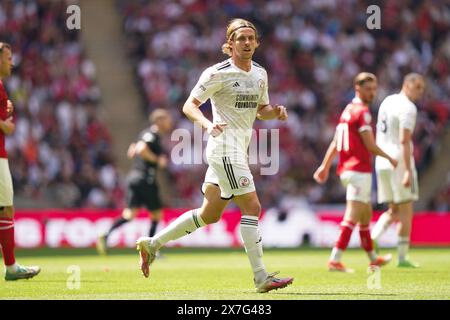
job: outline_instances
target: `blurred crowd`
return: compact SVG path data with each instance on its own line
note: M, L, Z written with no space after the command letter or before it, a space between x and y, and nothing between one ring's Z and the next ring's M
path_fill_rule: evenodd
M450 212L450 172L448 172L447 175L444 186L437 192L434 198L432 198L428 205L428 209L434 211L441 213L445 213Z
M122 191L114 164L111 149L111 137L104 123L100 120L98 106L100 92L95 80L96 74L95 66L86 56L79 38L80 32L67 30L66 25L68 3L64 1L39 0L37 1L0 1L0 40L11 44L13 51L13 61L16 66L11 77L4 81L10 98L15 106L16 133L6 140L16 197L39 199L48 199L56 207L116 207L115 199L122 197Z
M427 166L433 157L435 145L449 123L450 102L447 95L450 90L450 6L448 1L433 1L391 0L383 1L381 7L381 30L369 30L366 26L368 1L342 0L274 1L244 0L117 1L124 18L124 29L127 35L127 49L134 62L136 73L146 104L146 113L159 106L172 111L180 127L192 128L179 111L204 68L228 58L221 53L221 46L225 39L226 26L231 17L242 17L253 21L261 33L261 45L253 59L267 69L269 77L269 94L272 102L287 105L290 115L288 123L256 123L257 127L280 128L280 143L281 153L279 174L272 176L255 176L256 184L263 206L291 206L303 203L323 203L344 202L344 191L334 174L325 186L319 186L312 180L312 173L319 164L332 137L339 114L353 96L352 79L360 71L374 72L379 80L378 95L372 106L375 117L380 103L387 95L399 92L404 74L415 71L425 75L427 79L426 96L416 104L419 110L417 124L414 136L416 164L420 173ZM205 171L204 166L172 166L172 171L175 178L181 205L192 206L199 205L199 178ZM202 108L209 115L209 106Z

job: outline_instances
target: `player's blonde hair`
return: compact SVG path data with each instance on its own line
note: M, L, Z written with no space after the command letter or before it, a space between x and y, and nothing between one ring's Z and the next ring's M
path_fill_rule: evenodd
M373 73L365 72L361 72L354 78L354 82L353 80L355 87L356 85L361 86L365 84L363 83L375 81L377 80L377 78Z
M228 23L226 34L226 41L222 46L222 52L228 56L232 56L232 48L230 42L232 42L236 33L237 30L243 28L250 28L254 30L255 32L255 36L258 42L259 36L258 32L257 30L253 23L247 20L239 18L235 18Z

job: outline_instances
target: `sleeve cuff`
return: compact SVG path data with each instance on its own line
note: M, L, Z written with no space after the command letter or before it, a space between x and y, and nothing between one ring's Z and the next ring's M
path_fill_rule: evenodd
M371 129L373 128L369 125L363 125L365 126L361 126L358 130L358 132L369 131L373 130Z

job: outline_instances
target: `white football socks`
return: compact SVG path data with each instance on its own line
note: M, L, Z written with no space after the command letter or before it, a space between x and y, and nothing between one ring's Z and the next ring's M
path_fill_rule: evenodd
M409 237L399 237L398 242L398 258L399 262L403 262L407 260L407 256L409 248Z
M12 264L14 265L5 266L5 268L8 272L12 273L16 273L18 269L19 265L16 263Z
M386 231L390 224L389 220L390 218L387 212L384 212L380 217L374 227L372 231L372 232L371 236L373 240L377 241L382 234Z
M342 250L336 247L335 246L332 250L330 257L330 260L336 262L340 262L342 254Z
M205 226L206 224L202 219L198 213L199 209L194 209L184 213L162 230L159 232L152 238L157 246L157 250L158 249L171 240L175 240L193 232L199 228Z
M241 219L240 228L240 233L244 243L245 249L249 259L254 275L255 280L258 284L263 281L267 278L267 273L264 265L262 260L263 254L262 238L259 231L258 224L258 217L255 216L243 215Z

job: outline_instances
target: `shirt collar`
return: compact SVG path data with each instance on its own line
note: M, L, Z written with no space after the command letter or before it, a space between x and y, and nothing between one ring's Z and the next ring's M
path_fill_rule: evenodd
M360 98L355 96L352 100L352 103L360 104L364 104Z
M242 69L235 65L232 59L233 58L229 58L229 60L232 66L239 71L244 73L247 74L251 73L253 70L253 60L251 63L251 67L249 71L246 71Z
M404 92L400 91L398 94L407 100L411 102L412 102L407 96Z

